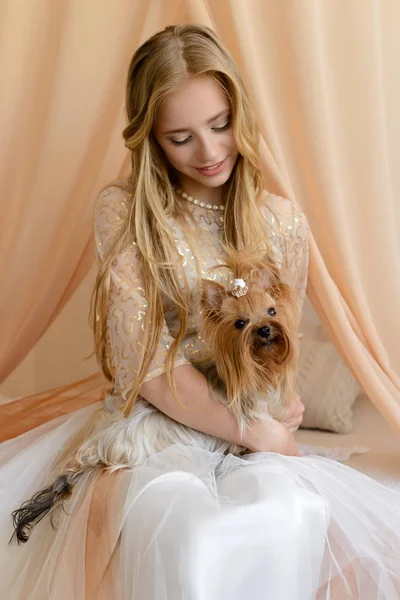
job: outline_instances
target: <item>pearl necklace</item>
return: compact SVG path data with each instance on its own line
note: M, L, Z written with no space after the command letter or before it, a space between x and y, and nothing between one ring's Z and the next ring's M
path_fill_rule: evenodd
M179 188L174 188L177 193L179 195L190 203L200 207L202 208L206 208L210 210L219 211L224 211L225 209L225 205L214 205L208 204L193 197L184 192Z

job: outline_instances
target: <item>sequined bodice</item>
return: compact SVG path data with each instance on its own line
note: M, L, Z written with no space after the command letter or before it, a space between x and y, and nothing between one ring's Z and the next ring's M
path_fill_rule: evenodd
M142 351L143 325L147 305L140 272L137 248L133 245L119 254L112 264L108 318L108 352L115 371L115 387L120 390L123 397L129 392L137 372L137 365ZM265 211L270 242L277 264L284 268L285 278L298 292L301 304L305 295L308 261L308 236L307 223L303 214L296 209L291 201L265 192ZM225 285L230 282L230 273L223 268L207 273L208 269L224 262L222 247L223 231L223 215L219 212L191 205L190 209L196 222L190 233L195 236L202 277L212 278ZM127 215L128 198L116 181L101 193L95 206L94 227L96 253L98 262L103 261L120 230ZM155 355L145 379L147 381L165 371L166 354L179 328L177 313L171 302L164 299L165 326ZM193 249L187 236L177 222L171 219L170 223L178 251L183 258L185 272L190 288L194 289L198 280ZM197 330L196 315L190 312L188 329L175 363L176 367L199 357L205 349Z

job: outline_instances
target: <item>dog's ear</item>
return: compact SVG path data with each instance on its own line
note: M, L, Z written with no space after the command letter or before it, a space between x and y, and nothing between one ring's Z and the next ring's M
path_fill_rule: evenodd
M262 269L258 269L253 273L252 280L253 285L260 288L264 290L268 290L276 281L276 277L275 272L270 269L266 267Z
M281 282L275 285L270 288L269 293L276 303L279 311L283 307L287 316L289 316L297 322L300 317L299 309L298 298L296 291L290 286L285 283Z
M207 279L202 279L202 302L203 306L207 306L209 308L216 309L220 308L223 300L226 296L225 290L223 286L215 281Z

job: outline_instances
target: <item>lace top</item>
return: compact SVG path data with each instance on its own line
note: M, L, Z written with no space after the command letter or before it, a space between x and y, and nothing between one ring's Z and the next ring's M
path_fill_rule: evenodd
M144 335L143 327L147 306L138 258L138 249L134 243L120 254L112 263L108 315L107 351L115 377L115 392L125 399L133 384L143 349L142 342ZM283 279L297 290L301 306L305 295L308 265L308 226L305 216L295 208L290 200L265 192L265 210L269 239L278 265L285 274ZM191 232L195 236L200 254L201 275L216 280L224 285L229 283L227 269L215 269L211 274L206 272L210 267L223 263L224 259L221 247L224 217L219 212L193 205L189 205L196 222ZM94 233L97 265L101 262L108 253L128 214L128 201L126 193L114 182L100 194L94 209ZM165 325L156 352L145 379L147 381L165 372L166 353L179 328L177 313L167 298L164 304ZM190 314L187 332L175 361L174 367L189 363L194 358L198 358L205 349L196 327L194 314ZM196 268L192 249L185 234L177 223L171 219L171 226L179 254L184 257L184 268L190 286L194 289L197 279Z

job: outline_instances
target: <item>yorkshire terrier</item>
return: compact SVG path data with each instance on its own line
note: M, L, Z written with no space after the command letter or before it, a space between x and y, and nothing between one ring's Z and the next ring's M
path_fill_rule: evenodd
M228 288L210 279L203 279L195 306L200 319L199 332L207 350L205 358L192 364L205 375L215 398L229 407L237 420L242 434L254 419L273 419L281 420L285 409L296 396L296 372L299 313L295 291L281 279L280 273L274 262L256 254L226 249L227 258L224 264L213 268L227 268L234 278ZM118 410L111 414L105 411L93 432L68 461L64 462L52 484L41 490L12 514L15 528L13 536L20 542L27 542L31 528L72 493L72 488L84 473L96 468L117 469L142 465L147 458L175 444L201 448L205 450L239 455L246 452L246 448L187 427L171 419L139 396L130 417L123 417Z
M281 280L279 272L275 264L265 259L257 259L257 254L242 253L231 251L225 265L235 276L229 289L210 279L203 279L199 311L201 315L200 332L209 351L209 358L193 364L206 376L215 397L230 408L237 419L242 435L252 420L271 417L281 421L286 407L296 398L296 388L297 344L299 320L298 304L295 290ZM244 452L244 448L229 444L225 452L236 454Z

